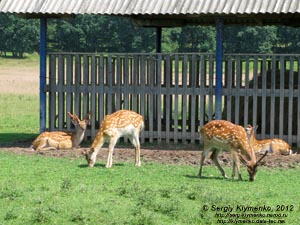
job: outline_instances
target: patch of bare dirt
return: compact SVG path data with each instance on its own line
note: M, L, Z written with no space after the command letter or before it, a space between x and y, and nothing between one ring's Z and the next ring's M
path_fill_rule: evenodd
M146 144L142 146L141 153L142 163L149 163L153 162L157 163L183 165L198 166L200 165L201 149L194 145L165 145L167 144L159 145L152 145ZM18 143L14 146L0 146L0 151L6 151L13 152L17 154L32 155L36 155L38 154L47 157L53 157L76 158L83 157L81 152L85 149L88 149L88 146L72 150L43 151L39 153L29 150L30 143ZM273 168L300 168L300 154L294 154L296 155L282 156L267 155L260 164L263 166ZM113 158L113 162L116 163L133 162L135 153L133 148L128 144L120 144L115 149ZM220 164L227 166L231 166L232 158L229 153L224 152L220 154L219 159ZM97 159L97 163L105 164L107 154L107 146L104 146L99 152ZM209 165L213 165L213 163L210 159L206 159L205 164Z

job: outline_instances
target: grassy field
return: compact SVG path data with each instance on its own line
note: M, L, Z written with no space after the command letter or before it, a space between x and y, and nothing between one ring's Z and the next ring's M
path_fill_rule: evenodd
M0 114L0 143L8 143L10 142L27 140L27 139L35 137L39 131L39 103L38 96L28 95L0 94L0 105L7 107L1 107Z
M104 169L104 162L100 162L93 168L88 168L85 161L81 159L54 158L39 156L26 156L0 152L0 162L1 166L0 179L0 221L4 224L153 224L221 224L218 220L239 219L240 224L245 224L241 220L274 220L297 225L300 221L299 212L300 214L299 202L300 190L299 169L282 170L278 169L260 169L256 182L245 181L241 182L221 179L216 167L205 167L204 174L206 178L199 180L196 176L199 167L154 164L148 163L139 168L127 163L114 165L112 169ZM248 174L243 174L246 179ZM263 221L253 224L259 224Z
M21 141L29 139L35 136L39 131L39 97L38 93L39 81L38 69L39 65L39 58L37 54L34 54L22 59L14 59L10 57L0 57L0 106L1 104L0 113L0 143L7 143L17 141Z

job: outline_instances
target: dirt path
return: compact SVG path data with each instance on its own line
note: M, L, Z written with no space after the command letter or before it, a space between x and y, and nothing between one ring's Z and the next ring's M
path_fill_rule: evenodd
M187 147L175 145L156 145L150 146L150 144L144 144L147 146L142 146L141 155L142 163L148 163L153 162L167 164L169 164L199 166L200 164L201 151L195 145L193 146L188 145ZM61 157L74 159L76 158L83 157L81 152L85 149L88 149L89 143L86 147L73 150L44 151L39 153L35 152L29 150L30 142L25 143L17 143L12 146L0 146L0 151L6 151L13 152L17 154L32 155L40 154L46 157ZM272 168L300 168L300 154L295 155L285 156L277 156L267 155L260 165ZM134 162L134 150L131 146L127 145L122 148L120 143L119 146L115 149L113 159L114 163ZM231 155L227 153L223 153L219 156L219 160L222 165L231 166ZM99 153L97 159L98 163L105 163L107 155L107 145ZM208 158L205 163L209 165L214 163Z

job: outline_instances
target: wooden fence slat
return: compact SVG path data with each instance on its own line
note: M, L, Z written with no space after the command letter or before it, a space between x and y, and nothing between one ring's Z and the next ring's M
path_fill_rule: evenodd
M285 66L284 58L281 55L280 57L280 96L279 111L279 115L284 115L284 83L285 81L284 76L285 72L284 71L286 67ZM283 138L283 122L284 124L283 118L285 117L281 116L283 117L279 117L279 137L282 138Z
M49 129L51 130L55 130L56 126L56 83L57 77L56 79L57 71L56 69L57 65L57 61L56 54L55 56L54 54L50 56L50 60L49 67L50 65L49 72L49 93L50 91L49 98Z
M196 131L196 87L197 89L196 72L197 67L196 60L196 56L194 55L192 56L191 65L191 69L190 67L191 73L191 79L190 83L191 83L192 92L193 94L189 97L191 97L190 108L190 114L189 118L190 122L191 140L189 141L193 144L195 143Z
M232 70L233 65L231 57L227 60L227 75L226 73L227 79L226 88L227 88L226 105L227 106L225 110L226 110L227 119L230 121L232 120L231 115L231 102L233 93L232 92L232 82L233 68Z
M246 56L245 63L245 88L244 105L244 125L247 124L248 126L249 122L249 97L250 93L249 86L249 75L250 61L248 56Z
M174 127L173 129L174 133L173 140L174 138L174 143L177 144L179 139L178 133L178 127L179 123L178 120L178 116L179 110L178 112L179 106L178 94L179 84L179 55L175 55L175 59L174 62L175 66L174 71L174 85L175 89L174 96L174 112L173 110L174 116Z
M208 113L208 119L209 121L213 119L212 117L213 113L214 99L214 95L215 91L214 86L214 67L213 58L211 55L209 58L209 69L208 74L209 78L209 92Z
M96 98L97 93L96 92L96 87L97 65L97 60L95 55L92 55L91 58L91 84L90 82L91 88L91 96L90 109L88 110L91 114L90 116L90 120L94 122L91 123L91 135L93 138L96 134L95 119L96 110L97 106L96 102L97 102ZM82 117L85 116L85 112L82 116Z
M271 104L270 109L271 107L270 114L270 136L274 137L275 121L275 106L276 102L275 100L275 96L276 90L275 92L276 86L276 72L275 74L276 68L276 57L273 56L272 59L272 65L271 82Z
M183 93L181 96L182 105L181 110L181 115L182 119L181 124L182 138L182 142L185 143L187 139L186 125L187 121L187 97L186 93L187 87L187 79L188 59L187 55L184 55L183 59L182 70L182 83Z
M162 55L160 54L158 55L157 56L157 85L156 89L157 97L157 118L156 123L157 137L157 141L159 144L162 140L162 130L161 119L162 115L161 111L162 99L161 97L162 93L161 88L162 90L162 66L163 62Z
M241 79L242 73L241 75L241 70L240 63L241 65L240 58L239 56L236 61L236 74L235 79L236 77L235 84L235 106L239 106L240 104L240 93ZM236 124L240 124L239 119L239 107L235 107L235 122Z
M89 56L85 55L84 54L83 61L83 85L84 89L83 96L82 108L81 115L83 115L83 116L87 113L88 109L89 101L89 94L87 88L89 87L90 83L89 84L90 78L89 79L90 73L90 63Z
M262 119L261 120L261 138L263 139L265 138L266 124L266 112L267 108L266 103L266 99L267 79L266 62L266 58L264 55L262 59L261 73L262 81L262 86L259 88L262 89L261 104L261 115L260 115Z
M64 96L64 92L60 91L58 93L58 129L61 130L63 129L64 121L64 116L65 109L64 105L65 101ZM64 68L65 64L64 63L64 57L63 55L59 55L58 60L58 90L62 90L64 85L64 75L65 77Z
M252 121L253 125L257 125L257 100L258 84L258 58L256 55L254 58L253 79L253 102L252 106L253 110L252 117Z
M196 93L199 95L200 95L200 130L203 125L204 125L206 116L206 106L205 102L206 94L206 65L205 67L206 60L204 56L202 54L200 57L200 93Z
M289 87L288 86L289 90L288 105L288 118L292 118L287 121L284 122L288 123L288 142L291 143L292 141L292 132L293 128L292 124L293 120L292 121L293 115L293 103L294 103L293 99L294 79L294 69L293 71L294 65L294 58L290 57L289 62L290 60L290 69L288 79L289 77L289 83L288 81Z
M67 88L71 88L72 83L73 67L73 60L71 55L67 55L66 58L66 64L67 62L66 69L66 84ZM70 89L69 89L66 94L66 112L69 112L74 113L72 108L72 104L73 100L72 97L72 93ZM71 128L71 121L68 117L66 121L67 129L70 130Z
M171 63L169 55L166 55L165 58L165 70L166 78L165 83L166 89L165 102L166 107L165 108L165 118L164 116L165 124L166 138L166 142L169 143L170 141L170 129L171 121L170 123L171 111L171 99L170 101L171 95L170 89L171 85L171 74L172 76L171 67Z
M81 60L81 56L79 55L75 55L75 107L74 111L78 114L79 114L81 110L80 111L81 105L81 96L80 92L81 80L81 64L82 64Z
M100 55L99 59L98 72L99 87L98 88L98 122L97 120L98 124L96 126L98 125L100 127L101 122L104 118L105 113L104 90L105 82L104 78L105 74L104 64L105 64L103 55Z

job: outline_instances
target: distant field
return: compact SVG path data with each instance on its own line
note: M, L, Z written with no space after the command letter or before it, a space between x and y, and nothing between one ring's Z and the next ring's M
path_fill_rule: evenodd
M18 141L34 137L39 131L39 99L38 95L39 91L39 58L37 54L33 54L23 59L16 59L9 57L0 57L0 106L1 104L0 113L0 143L5 143L13 141Z

